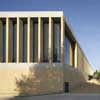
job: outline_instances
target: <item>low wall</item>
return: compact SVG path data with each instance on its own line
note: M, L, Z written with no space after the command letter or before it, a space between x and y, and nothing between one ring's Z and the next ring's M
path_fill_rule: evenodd
M81 73L83 72L81 72L77 69L76 69L73 67L65 64L63 68L64 70L63 74L64 72L64 82L69 82L69 86L70 90L72 89L79 84L86 81L87 80L86 77Z
M82 73L83 71L84 76L93 75L94 71L91 65L86 57L84 53L78 44L78 48L77 51L78 49L77 56L77 69L81 71Z
M49 93L58 92L62 92L63 90L63 68L62 64L0 64L0 95L9 95L13 96L18 95L29 95Z
M31 65L29 64L15 64L9 63L11 64L7 64L3 63L5 64L0 64L0 96L3 95L18 95L19 92L16 90L16 79L20 79L22 75L28 75L29 71L28 65L29 66Z
M84 77L81 72L76 69L73 69L75 68L68 65L64 65L59 63L47 64L49 63L37 64L29 64L21 63L19 64L0 64L0 96L7 95L15 96L26 95L31 95L52 93L56 92L56 93L60 92L64 92L64 82L69 82L70 88L71 89L81 82L84 81L86 81Z

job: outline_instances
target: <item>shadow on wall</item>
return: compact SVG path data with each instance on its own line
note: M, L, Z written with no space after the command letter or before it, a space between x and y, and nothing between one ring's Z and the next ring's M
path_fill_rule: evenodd
M60 66L59 68L57 65L41 64L36 64L31 67L29 67L29 74L27 75L22 75L20 79L17 79L16 77L16 81L17 91L19 91L19 96L28 95L47 94L45 93L61 92L63 89L63 73Z

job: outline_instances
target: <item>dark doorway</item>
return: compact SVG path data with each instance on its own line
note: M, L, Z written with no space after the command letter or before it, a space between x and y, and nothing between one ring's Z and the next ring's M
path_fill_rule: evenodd
M69 82L64 82L64 92L67 93L69 92Z

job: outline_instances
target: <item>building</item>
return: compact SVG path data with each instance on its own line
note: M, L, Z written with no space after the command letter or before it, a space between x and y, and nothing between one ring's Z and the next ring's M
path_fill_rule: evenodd
M45 93L58 92L64 91L64 83L66 82L70 82L71 86L71 88L75 85L82 81L86 81L88 77L88 75L92 75L93 74L93 70L86 57L77 40L73 32L64 15L63 11L27 11L29 12L21 11L17 12L17 11L13 12L11 11L9 12L0 12L0 92L1 96L3 94L7 95L8 94L15 95L19 93L20 92L16 90L16 78L20 79L23 74L27 76L29 75L29 71L30 67L36 67L37 65L37 70L39 69L39 76L42 80L43 81L44 79L44 83L41 83L41 81L39 81L39 85L42 90L44 91L39 91L35 94L41 93ZM51 83L49 84L46 78L48 78L51 73L51 78L49 79ZM51 68L51 72L49 72L49 68ZM54 71L58 74L53 74L55 73L52 71ZM39 68L42 68L41 71ZM54 77L53 75L55 75L55 80ZM46 85L47 83L47 87L45 87ZM78 80L76 79L79 78Z

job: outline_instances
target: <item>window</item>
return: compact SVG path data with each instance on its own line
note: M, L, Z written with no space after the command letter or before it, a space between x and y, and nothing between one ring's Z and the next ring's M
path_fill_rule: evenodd
M49 28L48 23L48 19L44 19L43 22L43 62L48 62L48 38Z
M69 65L74 66L74 53L75 43L72 39L67 32L69 31L65 31L65 35L64 48L65 58L64 56L65 60L64 63Z
M60 40L61 34L60 22L57 21L59 20L55 21L54 22L53 29L54 27L53 32L53 62L60 62L60 42L61 38Z
M16 30L16 21L12 21L12 62L16 62L16 48L17 50L16 45L16 37L17 39Z
M2 62L6 62L6 21L2 21L2 59L3 57Z
M33 51L33 62L38 62L38 23L37 19L34 19L33 24L33 49L32 47Z
M65 34L64 48L65 46L64 50L65 56L64 54L65 58L65 64L70 64L70 42Z
M22 62L26 62L27 60L27 23L26 19L23 19L23 21L22 28L23 26L22 35L22 47L23 45L22 50L23 48L22 53Z
M70 55L72 56L71 59L71 65L74 66L75 64L74 65L74 60L75 52L74 54L75 46L75 45L72 41L71 46L71 50L69 51L73 54Z

